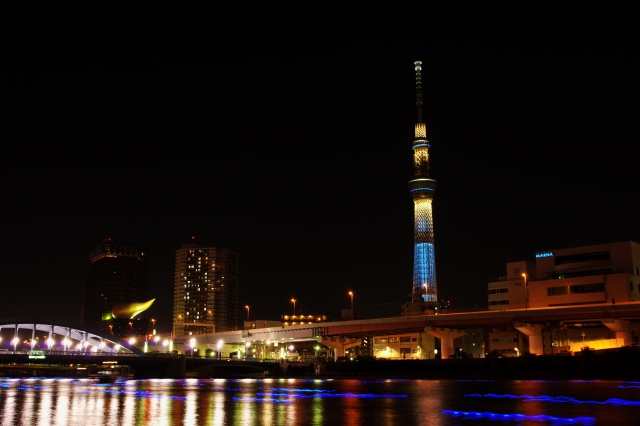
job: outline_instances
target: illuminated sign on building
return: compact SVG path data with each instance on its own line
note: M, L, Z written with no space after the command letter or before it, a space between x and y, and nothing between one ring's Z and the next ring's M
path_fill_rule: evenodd
M31 359L45 359L45 353L44 351L36 350L32 350L28 351L28 358Z
M541 252L543 253L538 253L536 254L536 258L541 258L552 257L554 256L552 252Z

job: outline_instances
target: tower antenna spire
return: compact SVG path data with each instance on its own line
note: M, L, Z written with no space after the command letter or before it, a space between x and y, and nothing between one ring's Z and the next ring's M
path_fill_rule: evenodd
M418 123L422 123L422 83L421 79L422 61L415 61L414 63L416 75L416 101L418 116Z

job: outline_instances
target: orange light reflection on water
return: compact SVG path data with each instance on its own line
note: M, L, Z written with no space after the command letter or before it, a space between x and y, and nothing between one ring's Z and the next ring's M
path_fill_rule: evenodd
M362 407L359 398L353 398L347 397L342 399L343 405L342 411L344 414L344 425L349 426L358 426L362 424L361 413ZM349 386L345 389L345 393L359 393L360 389L360 382L355 380L347 382Z
M545 403L540 401L529 401L521 399L517 400L515 413L531 416L545 414ZM519 390L518 393L522 395L524 394L532 396L537 396L541 395L541 390L543 387L541 382L533 381L531 382L517 382L519 386Z
M442 398L438 396L441 395L445 386L444 382L436 380L421 380L415 382L419 387L419 400L415 405L417 408L415 412L415 418L424 420L424 425L439 425L441 420L440 412L450 407L443 407L442 402Z

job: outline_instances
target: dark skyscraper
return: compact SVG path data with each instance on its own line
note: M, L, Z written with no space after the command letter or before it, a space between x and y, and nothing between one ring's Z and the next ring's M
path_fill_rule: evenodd
M85 297L84 324L106 330L112 328L111 332L115 334L113 327L124 328L116 334L122 336L132 334L132 328L143 328L137 320L135 326L126 327L129 321L145 308L140 308L147 299L147 295L149 279L149 269L146 249L137 244L107 239L90 251L89 257L91 262ZM124 325L113 325L119 321L125 321ZM147 331L140 329L137 334L143 334Z
M183 244L181 248L176 251L174 288L173 328L176 336L233 330L237 330L238 300L238 255L234 252L225 248L203 247L197 244Z

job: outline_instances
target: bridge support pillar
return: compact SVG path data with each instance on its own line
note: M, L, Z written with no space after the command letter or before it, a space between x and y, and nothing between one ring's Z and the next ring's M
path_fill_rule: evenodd
M318 343L331 348L334 353L334 356L336 360L340 357L345 357L345 350L361 345L361 339L346 338L334 337L328 337L318 336Z
M441 340L441 359L447 359L449 356L454 355L454 345L453 343L454 339L466 335L466 331L462 330L434 327L428 326L425 328L425 332Z
M174 379L184 379L186 376L186 357L183 353L182 355L173 356L170 360L167 365L166 377Z
M543 338L543 326L538 324L525 323L519 322L514 323L514 328L528 337L529 345L529 353L537 355L544 355Z
M602 321L603 325L610 329L612 331L616 333L616 342L617 346L625 346L631 343L632 339L630 329L630 325L629 321L625 320L611 319L603 319Z

